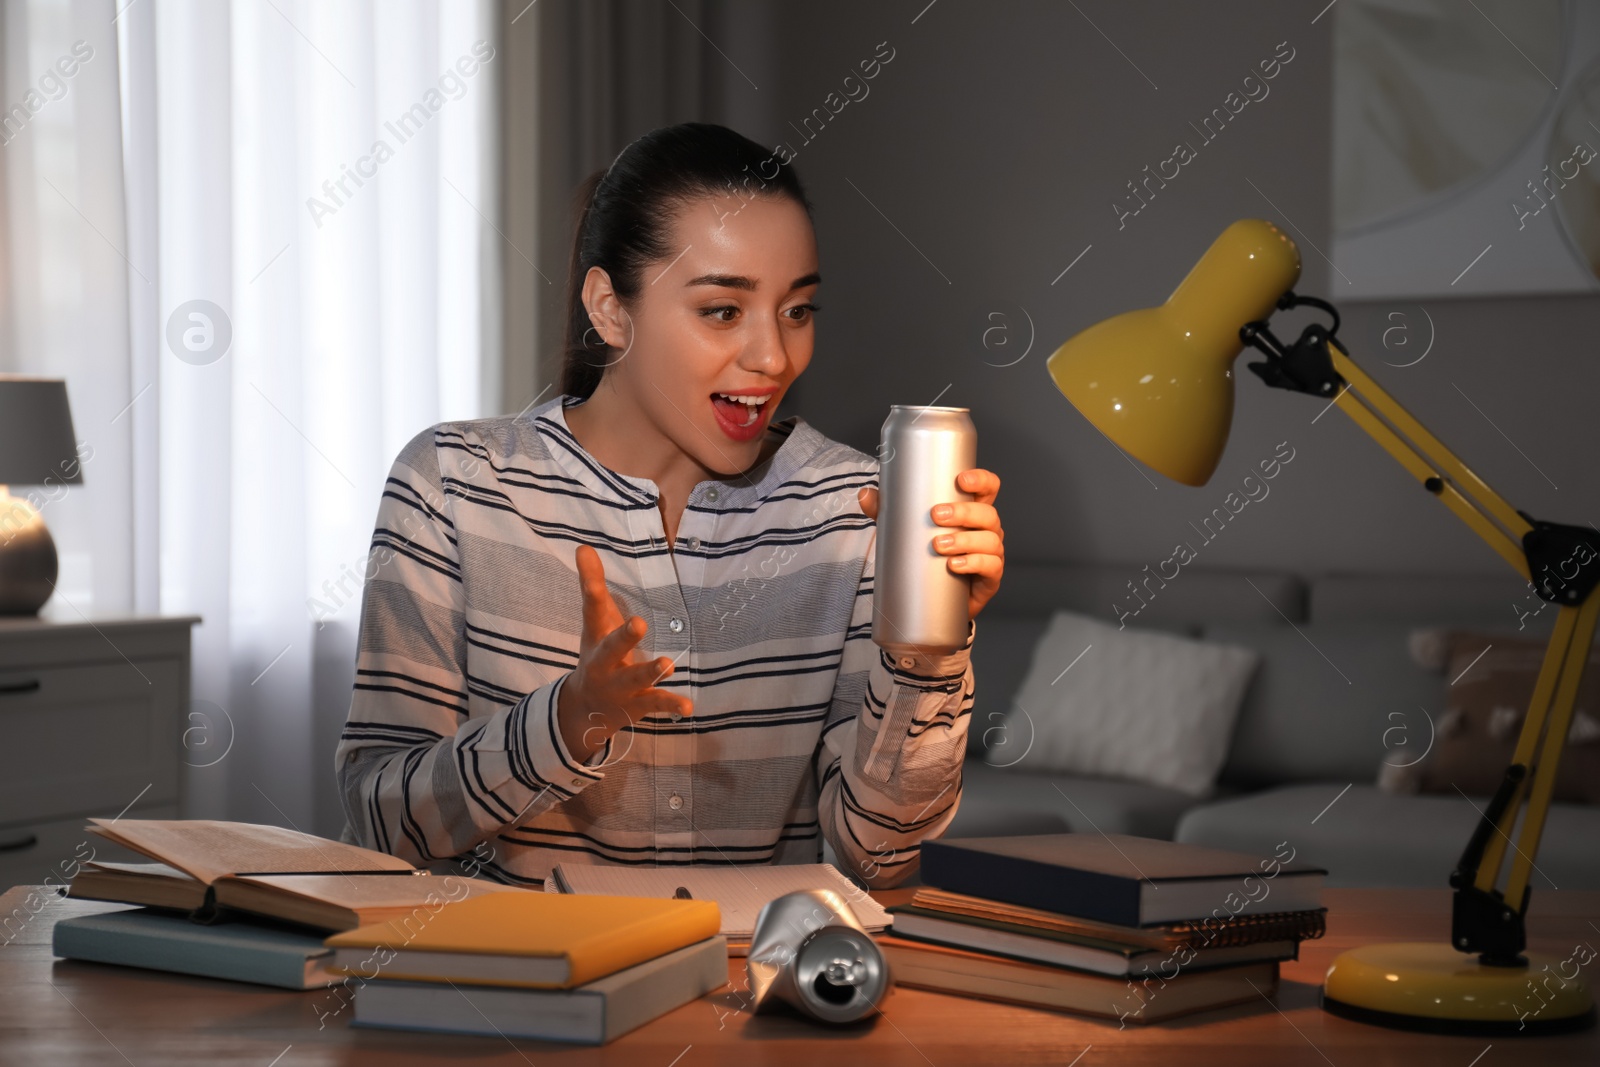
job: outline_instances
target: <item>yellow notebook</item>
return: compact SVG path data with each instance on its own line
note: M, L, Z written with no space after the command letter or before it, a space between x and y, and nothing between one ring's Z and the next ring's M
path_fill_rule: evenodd
M417 911L403 920L365 926L329 937L325 943L336 950L330 970L360 977L545 988L572 988L718 935L721 923L719 907L711 901L502 892Z

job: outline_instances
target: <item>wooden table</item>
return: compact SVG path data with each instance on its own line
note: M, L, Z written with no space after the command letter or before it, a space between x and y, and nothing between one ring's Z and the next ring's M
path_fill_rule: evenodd
M1600 1065L1600 1031L1535 1039L1442 1037L1378 1029L1328 1015L1318 1008L1319 983L1332 957L1343 949L1377 940L1444 939L1448 931L1448 890L1327 890L1328 935L1303 945L1300 960L1285 965L1276 1001L1223 1009L1151 1026L1120 1029L1117 1023L901 988L887 1000L883 1015L856 1029L829 1029L794 1017L750 1016L742 960L730 962L731 985L602 1047L351 1028L348 1009L319 1028L318 1004L327 1011L328 991L292 993L234 983L54 959L48 949L54 920L95 905L55 901L19 926L15 918L1 931L0 998L0 1063L57 1066L71 1064L249 1064L255 1067L304 1067L328 1064L625 1064L631 1067L785 1064L963 1067L981 1064L1130 1065L1295 1064L1373 1067L1384 1064L1502 1067L1509 1064ZM1535 893L1529 946L1566 957L1579 942L1600 946L1600 890ZM0 923L21 905L29 889L21 886L0 897ZM890 903L907 895L900 891L880 895Z

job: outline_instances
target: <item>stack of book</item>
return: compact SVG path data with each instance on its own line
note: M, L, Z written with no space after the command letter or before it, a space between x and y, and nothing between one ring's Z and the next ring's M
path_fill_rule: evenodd
M1325 870L1295 861L1288 845L1269 858L1125 835L1063 834L928 841L922 845L922 881L910 903L892 907L892 933L879 940L901 985L1102 1016L1126 1023L1149 1023L1202 1010L1271 997L1277 989L1279 961L1296 958L1300 941L1321 936L1326 924L1320 897Z
M327 939L334 952L331 969L354 982L354 1020L357 1025L481 1034L595 1044L604 1043L728 983L728 955L717 904L709 901L523 893L474 898L445 908L420 926L403 920L355 929Z
M297 989L338 986L313 1008L324 1021L353 1003L355 1023L600 1044L728 983L728 954L715 901L553 895L457 875L431 875L394 856L276 827L227 821L93 820L90 832L147 856L153 863L86 862L72 880L70 897L145 906L63 919L55 924L53 946L56 956Z
M324 987L343 980L327 968L332 952L322 942L331 933L402 917L430 914L446 904L491 894L527 894L525 890L461 876L433 876L392 855L273 826L206 820L89 820L89 832L149 857L150 863L85 861L71 882L69 897L144 906L64 919L56 924L53 943L56 956L297 989Z

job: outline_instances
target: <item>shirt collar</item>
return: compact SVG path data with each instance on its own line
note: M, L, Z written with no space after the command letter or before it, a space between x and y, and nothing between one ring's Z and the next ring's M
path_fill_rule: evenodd
M823 435L797 414L769 425L767 432L785 434L785 439L765 461L738 475L708 479L697 483L686 503L704 510L729 510L756 505L797 474L825 443ZM626 504L656 506L661 491L652 479L625 475L606 468L579 443L565 419L565 408L581 401L570 395L558 396L532 409L527 416L544 438L548 448L563 471L593 491Z

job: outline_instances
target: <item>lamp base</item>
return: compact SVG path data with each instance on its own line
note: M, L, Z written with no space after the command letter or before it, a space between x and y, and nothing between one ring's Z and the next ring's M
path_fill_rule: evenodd
M1510 1036L1572 1032L1596 1025L1595 1001L1576 961L1529 952L1527 966L1509 967L1488 966L1444 943L1379 943L1347 951L1336 957L1325 978L1321 1006L1331 1014L1386 1027L1439 1033ZM1564 977L1563 969L1569 970L1574 977Z
M58 556L54 542L39 512L25 499L11 496L7 488L0 485L0 615L35 615L51 596L58 576Z

